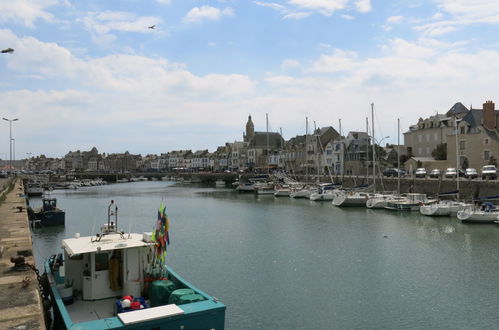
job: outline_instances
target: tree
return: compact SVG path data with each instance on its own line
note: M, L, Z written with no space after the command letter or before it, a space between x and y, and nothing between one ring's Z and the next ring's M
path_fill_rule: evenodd
M467 158L464 158L462 166L462 169L467 169L469 166L469 162Z
M490 156L489 161L489 165L493 165L497 166L497 160L493 157L495 156Z
M438 145L437 146L434 150L433 150L431 154L434 159L437 160L446 160L447 158L447 145L446 143L442 143Z

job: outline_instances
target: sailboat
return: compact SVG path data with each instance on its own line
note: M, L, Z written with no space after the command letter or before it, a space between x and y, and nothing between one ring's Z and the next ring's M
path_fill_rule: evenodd
M424 205L420 207L420 213L424 215L431 216L456 216L458 212L473 205L459 201L459 175L456 175L456 190L444 193L437 194L438 202L432 204ZM456 136L456 168L459 168L458 147L458 134L457 121L455 118ZM440 199L443 197L454 197L454 200L446 199Z
M440 200L440 198L445 197L453 197L458 196L458 190L450 191L450 192L440 193L436 196L439 198L439 202L426 205L422 205L419 210L421 214L429 216L456 216L459 210L460 211L471 205L460 201L447 199Z

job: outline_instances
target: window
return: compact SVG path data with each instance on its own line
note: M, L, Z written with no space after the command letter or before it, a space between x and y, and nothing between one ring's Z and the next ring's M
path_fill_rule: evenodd
M437 142L438 142L438 134L436 131L434 134L434 141Z
M488 161L490 158L490 151L488 150L484 150L484 155L483 153L484 157L484 160Z
M466 132L465 131L465 127L461 126L463 127L460 127L460 134L465 134Z
M95 256L95 271L99 271L106 270L110 267L108 267L109 258L107 253L96 253Z
M489 139L487 138L485 139L484 140L484 144L487 145L489 144Z
M420 142L421 144L422 140L422 135L418 135L418 142Z
M459 150L465 150L465 141L459 141Z
M430 134L426 134L426 141L429 142L430 140Z

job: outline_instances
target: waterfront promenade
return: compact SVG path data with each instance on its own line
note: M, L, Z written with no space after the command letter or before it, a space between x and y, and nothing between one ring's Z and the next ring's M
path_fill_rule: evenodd
M21 267L14 269L11 258L17 255L25 255L25 263L34 264L31 235L26 208L26 201L22 195L23 191L21 180L16 180L14 187L5 197L4 201L0 203L0 329L45 329L45 325L37 278L35 272L29 268ZM6 187L9 179L1 179L0 184L2 192Z

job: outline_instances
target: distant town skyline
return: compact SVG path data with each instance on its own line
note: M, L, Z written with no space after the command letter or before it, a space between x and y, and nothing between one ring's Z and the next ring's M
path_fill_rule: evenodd
M403 133L420 118L446 112L457 102L478 108L487 100L498 102L499 44L496 39L499 23L499 3L488 1L443 0L399 1L343 0L290 0L262 1L223 0L129 0L125 1L20 0L0 2L0 50L14 49L0 54L0 116L8 119L19 118L12 125L12 141L17 159L43 154L49 157L62 157L70 150L88 150L95 146L100 152L113 153L154 154L183 149L214 151L216 147L227 142L241 141L247 117L251 113L256 131L265 131L267 113L271 132L282 130L285 140L305 133L305 117L309 119L309 128L332 126L337 130L341 119L343 134L353 131L366 131L366 116L371 120L371 103L374 103L376 140L391 136L382 143L397 143L397 117L401 122L400 142L403 143ZM3 120L0 129L0 159L9 159L9 123Z

